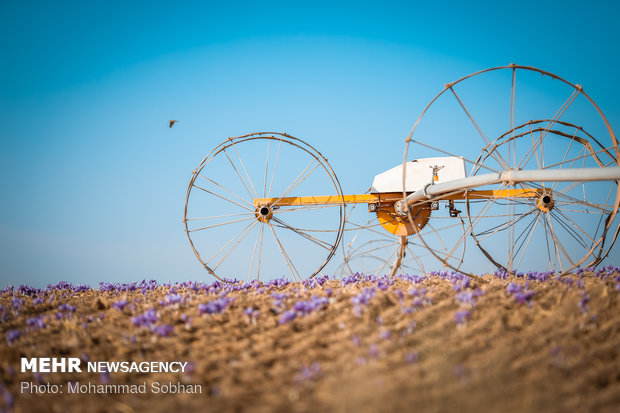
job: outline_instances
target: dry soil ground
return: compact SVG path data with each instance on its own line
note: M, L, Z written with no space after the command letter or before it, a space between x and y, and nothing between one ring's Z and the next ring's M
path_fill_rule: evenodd
M153 282L126 284L103 284L97 288L61 284L40 290L24 287L7 288L0 294L2 341L0 345L0 404L5 411L26 412L172 411L176 410L278 412L487 411L491 412L620 411L620 278L615 267L563 276L536 273L517 277L497 273L473 279L449 272L420 277L402 276L392 279L360 276L289 283L281 279L267 283L231 283L158 285ZM85 369L87 361L188 361L185 373L21 373L21 357L79 357ZM95 384L143 384L149 386L146 394L68 394L67 382ZM203 393L153 393L150 386L153 382L198 384ZM21 382L60 385L63 394L21 393Z

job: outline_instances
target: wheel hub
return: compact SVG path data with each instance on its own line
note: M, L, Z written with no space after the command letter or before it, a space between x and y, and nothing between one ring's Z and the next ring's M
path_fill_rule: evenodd
M272 218L273 214L273 209L271 206L267 205L261 205L256 208L255 213L256 218L261 222L267 222Z
M544 193L538 198L537 202L537 206L540 211L545 212L549 212L552 210L554 206L554 202L553 197L551 193Z

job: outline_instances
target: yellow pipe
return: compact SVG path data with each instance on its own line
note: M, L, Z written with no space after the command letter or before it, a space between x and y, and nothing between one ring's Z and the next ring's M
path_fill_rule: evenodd
M372 193L370 194L357 194L338 196L339 195L317 196L285 197L281 198L257 198L253 200L256 207L263 205L291 206L308 205L321 205L338 204L344 202L345 204L364 203L370 204L377 203L393 203L402 199L403 193ZM527 189L511 189L489 190L471 190L443 197L438 200L454 200L477 199L502 198L538 198L542 193L542 189L532 188Z

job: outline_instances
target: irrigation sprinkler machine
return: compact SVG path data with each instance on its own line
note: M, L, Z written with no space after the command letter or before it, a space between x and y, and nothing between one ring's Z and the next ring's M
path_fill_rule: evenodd
M620 201L619 147L613 131L602 111L582 87L540 69L512 64L473 73L446 85L423 110L405 141L403 160L394 167L377 175L366 193L345 194L328 160L307 142L284 133L264 132L229 138L213 149L193 172L186 194L184 225L192 250L205 269L217 279L287 276L300 280L321 273L340 247L343 257L333 271L375 274L424 273L439 266L466 273L479 272L482 265L513 272L538 269L562 273L596 265L608 256L620 229L616 217Z

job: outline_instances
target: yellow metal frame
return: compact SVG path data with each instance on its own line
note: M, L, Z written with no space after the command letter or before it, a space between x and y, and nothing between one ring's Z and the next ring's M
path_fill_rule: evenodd
M339 204L343 202L346 204L363 203L372 204L393 203L403 199L403 193L373 193L369 194L358 194L338 196L339 195L319 196L285 197L279 198L257 198L253 200L256 207L267 205L289 206L312 205L320 205ZM440 200L453 200L503 198L538 198L543 194L543 190L536 188L530 188L528 189L511 189L489 190L472 190L450 195L440 198Z

